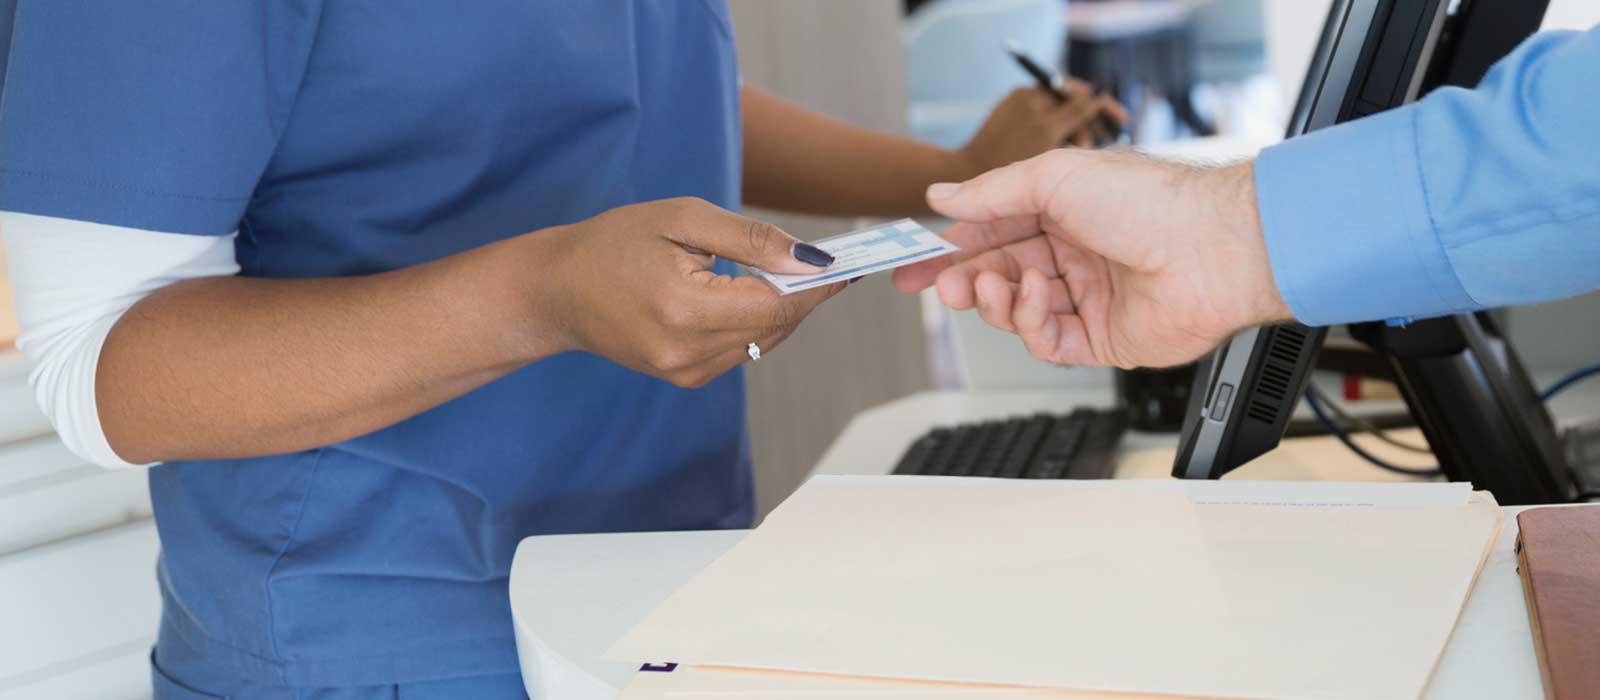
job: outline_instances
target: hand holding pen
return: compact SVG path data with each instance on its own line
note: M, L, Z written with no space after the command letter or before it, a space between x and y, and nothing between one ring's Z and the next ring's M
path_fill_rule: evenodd
M1007 52L1025 72L1034 78L1040 89L1048 93L1060 104L1065 104L1072 100L1073 96L1063 88L1064 79L1049 72L1014 44L1008 44ZM1093 127L1095 145L1099 146L1118 142L1123 133L1123 124L1109 112L1102 111L1096 120Z

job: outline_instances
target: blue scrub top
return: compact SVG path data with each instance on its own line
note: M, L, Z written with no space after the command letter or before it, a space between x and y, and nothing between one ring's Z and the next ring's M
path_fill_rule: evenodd
M245 276L280 278L356 275L414 265L514 235L576 221L631 203L692 194L731 209L739 205L740 125L734 50L726 0L273 0L267 3L202 0L0 0L0 60L6 60L0 105L0 209L195 235L240 233L236 251ZM748 527L753 512L741 374L733 372L696 391L679 389L592 355L572 353L547 359L394 427L323 449L267 458L165 464L150 471L150 482L163 548L159 576L166 601L164 626L240 676L259 683L310 686L392 683L517 670L506 582L514 547L523 536L555 533Z

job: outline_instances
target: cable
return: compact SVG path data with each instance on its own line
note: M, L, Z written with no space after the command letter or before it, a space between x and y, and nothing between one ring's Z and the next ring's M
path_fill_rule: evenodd
M1400 466L1381 459L1354 442L1351 436L1327 414L1320 396L1320 392L1315 385L1308 384L1306 392L1307 404L1316 416L1335 437L1359 456L1381 469L1405 475L1423 477L1440 475L1441 471L1437 468L1416 468Z
M1561 379L1543 391L1540 395L1541 400L1547 401L1573 385L1595 375L1600 374L1600 364L1596 364L1578 370Z
M1319 394L1319 399L1326 409L1334 414L1334 418L1353 426L1364 432L1369 433L1378 439L1397 448L1421 454L1432 454L1432 450L1428 447L1411 444L1390 436L1383 428L1364 418L1350 413L1342 408L1336 401L1329 400Z

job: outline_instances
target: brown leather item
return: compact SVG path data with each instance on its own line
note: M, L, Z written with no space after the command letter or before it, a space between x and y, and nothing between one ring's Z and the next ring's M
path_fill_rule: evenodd
M1600 700L1600 506L1529 509L1518 515L1517 554L1533 635L1540 662L1546 697L1550 700Z

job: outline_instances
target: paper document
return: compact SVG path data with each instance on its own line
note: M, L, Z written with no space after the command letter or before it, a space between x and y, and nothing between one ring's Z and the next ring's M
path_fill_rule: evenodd
M1180 485L1193 503L1209 505L1257 505L1367 507L1446 507L1467 505L1473 494L1472 484L1459 482L1418 483L1246 481L1188 480L1157 481L1156 483ZM1130 481L1107 481L1111 484L1140 482Z
M1150 700L1160 697L994 685L920 682L717 667L697 667L674 664L646 664L619 696L617 700L728 700L732 698L760 698L772 700L897 700L919 699L954 700Z
M1181 491L1119 489L1074 483L903 477L817 477L776 510L764 524L670 598L610 651L613 659L638 662L667 659L693 666L722 666L931 682L979 683L1086 691L1240 698L1417 698L1426 686L1498 526L1499 510L1490 500L1450 506L1368 507L1195 504Z
M772 284L784 295L889 270L938 257L956 251L957 247L910 219L902 220L810 242L835 257L835 262L823 272L806 275L775 274L752 268L747 268Z
M1172 492L1184 494L1192 503L1199 505L1248 505L1342 507L1442 507L1467 505L1475 494L1470 483L1454 482L1409 483L1365 482L1144 479L1111 479L1076 482L1074 488L1116 491Z

